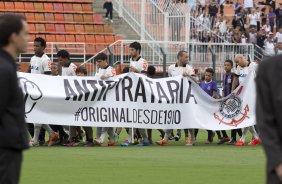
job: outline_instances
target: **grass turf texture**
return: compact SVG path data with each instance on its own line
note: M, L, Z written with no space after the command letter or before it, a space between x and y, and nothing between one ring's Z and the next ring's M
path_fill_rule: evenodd
M134 146L128 147L94 147L90 148L78 147L39 147L33 148L25 152L20 184L91 184L95 183L108 184L170 184L174 183L181 184L202 184L206 183L213 184L263 184L265 179L264 166L265 160L262 148L261 146L249 147L238 147L226 145L217 145L216 142L211 145L204 145L207 135L206 131L201 130L198 135L196 147L190 147L184 146L183 133L180 142L169 141L170 145L161 147L156 145L145 147L138 147ZM155 141L159 139L159 133L153 130L153 138ZM123 131L120 140L125 139L125 131Z

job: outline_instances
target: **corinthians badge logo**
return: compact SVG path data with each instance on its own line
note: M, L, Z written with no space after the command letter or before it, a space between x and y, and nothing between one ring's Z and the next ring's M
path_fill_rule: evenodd
M214 118L219 121L219 124L225 124L225 125L237 127L240 124L247 118L249 118L248 114L249 112L249 107L250 106L246 105L243 110L242 103L242 101L238 96L241 92L243 88L243 86L242 85L235 96L235 94L231 94L230 97L224 100L220 103L219 110L219 114L215 113L214 114Z

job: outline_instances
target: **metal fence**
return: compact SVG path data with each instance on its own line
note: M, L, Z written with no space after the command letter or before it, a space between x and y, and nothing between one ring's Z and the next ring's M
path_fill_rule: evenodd
M136 33L140 35L141 40L171 41L184 42L188 43L193 35L190 33L197 33L199 40L203 40L206 36L205 34L200 34L204 31L207 31L215 37L217 37L217 42L226 42L219 35L211 30L209 25L204 24L198 20L190 16L189 5L188 3L173 3L173 1L161 0L163 1L147 0L113 0L114 9L118 12L120 17L121 17L134 29Z
M139 41L142 46L141 56L149 62L149 65L153 65L158 67L159 72L166 71L168 65L175 63L177 59L176 57L178 52L182 50L189 51L189 62L201 75L207 67L213 67L216 71L216 79L221 80L223 76L224 71L223 64L226 59L230 59L234 61L235 54L243 54L248 57L251 61L254 61L254 48L253 44L241 44L219 43L193 43L187 44L184 42L171 42L149 41ZM114 66L118 64L129 64L130 55L129 50L129 44L133 42L133 40L121 40L114 43L100 52L107 53L109 62ZM95 62L94 62L96 55L95 55L83 64L89 71L95 72ZM93 73L89 73L89 75L93 75Z
M71 61L76 62L85 62L86 60L86 44L84 43L58 42L48 42L45 50L45 54L47 54L50 58L53 61L57 59L56 55L58 50L62 50L63 49L69 51L71 57ZM21 53L17 59L19 61L17 62L30 61L30 59L34 54L34 44L33 42L29 42L28 45L27 53Z

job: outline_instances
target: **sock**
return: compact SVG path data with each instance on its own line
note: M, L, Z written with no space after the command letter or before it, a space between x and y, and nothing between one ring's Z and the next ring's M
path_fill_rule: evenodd
M144 143L145 142L149 142L148 137L146 131L146 129L139 129L139 131L142 137Z
M251 126L249 129L249 131L253 134L251 135L255 138L253 139L258 139L259 137L256 131L254 126Z
M54 132L49 125L44 124L44 125L41 126L48 132L48 133L51 138L54 134Z
M241 141L245 142L246 135L250 127L247 127L243 129L242 135L240 139Z
M107 132L110 138L110 142L115 142L115 136L114 129L112 128L108 128Z
M40 130L42 126L42 124L34 124L34 134L33 139L32 139L34 143L38 143L39 139L39 136Z

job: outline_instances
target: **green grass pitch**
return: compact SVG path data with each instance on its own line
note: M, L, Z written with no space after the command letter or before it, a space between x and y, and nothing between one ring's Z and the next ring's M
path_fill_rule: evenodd
M184 146L183 136L182 132L182 139L178 142L171 141L169 146L162 147L155 145L147 147L138 147L134 146L128 147L94 147L90 148L78 147L39 147L30 149L24 153L24 159L21 176L21 184L173 184L256 184L263 184L265 179L265 157L261 146L249 147L238 147L226 145L217 145L216 141L211 145L205 145L204 143L207 135L205 131L200 130L197 140L197 145L193 147ZM153 130L153 138L155 142L159 139L159 133ZM123 131L120 140L123 140L125 136L125 131Z

